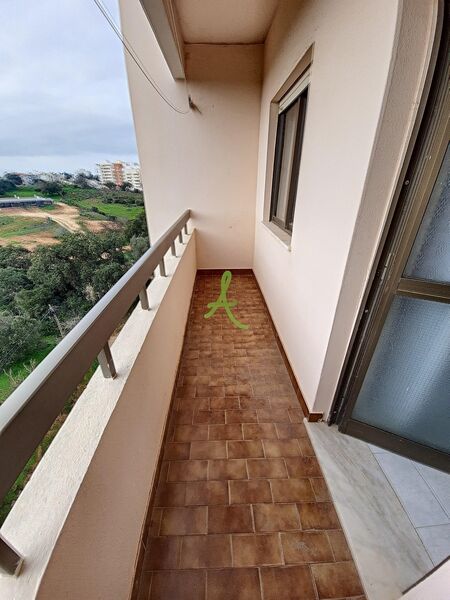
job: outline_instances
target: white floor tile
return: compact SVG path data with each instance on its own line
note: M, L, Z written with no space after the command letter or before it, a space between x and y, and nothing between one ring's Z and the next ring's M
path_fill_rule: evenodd
M436 525L440 525L448 523L448 516L436 498L431 489L424 480L416 468L415 463L405 458L392 453L381 453L374 455L398 496L415 527L420 527Z
M404 591L431 570L433 564L417 532L375 457L389 455L384 453L373 454L366 443L338 432L336 427L330 427L325 423L306 423L306 426L321 466L361 577L368 600L398 600ZM416 475L421 478L417 470Z
M417 468L427 483L431 488L446 512L450 523L450 474L445 473L436 469L415 462Z
M449 556L450 556L450 524L435 526L418 528L417 530L435 566L441 562Z

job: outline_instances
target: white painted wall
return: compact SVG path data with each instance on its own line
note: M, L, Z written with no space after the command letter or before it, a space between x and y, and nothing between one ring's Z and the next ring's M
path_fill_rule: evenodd
M193 209L194 222L198 230L198 268L253 268L310 411L328 413L411 132L424 83L435 26L437 0L281 0L264 45L186 45L187 88L201 112L178 115L163 102L129 59L127 64L151 237L158 236L187 207ZM271 101L309 47L314 46L310 93L293 235L289 249L263 224L269 114ZM180 107L187 108L185 83L173 81L138 0L121 1L123 30L163 92ZM186 9L184 19L197 19L197 12ZM261 48L264 52L263 80L261 89Z
M193 223L198 232L198 268L250 268L253 261L255 203L262 55L262 45L195 45L186 45L186 67L188 90L200 112L190 110L187 114L177 114L162 101L128 57L127 67L150 234L154 240L188 207L193 210ZM183 82L175 82L170 75L151 29L138 0L121 0L121 17L123 31L161 89L182 109L187 109L187 91Z
M311 411L328 413L355 320L411 129L421 92L428 62L437 4L434 0L420 2L395 0L322 0L310 1L282 0L265 44L258 169L254 270L307 404ZM284 246L263 223L269 113L270 102L308 48L314 44L310 91L291 248Z
M177 244L179 258L166 257L167 278L156 277L149 289L151 311L143 311L138 305L113 343L112 350L118 373L116 380L104 379L98 368L4 523L2 533L26 559L20 577L0 575L0 598L6 600L125 600L130 597L138 549L179 360L196 271L195 231L186 247Z

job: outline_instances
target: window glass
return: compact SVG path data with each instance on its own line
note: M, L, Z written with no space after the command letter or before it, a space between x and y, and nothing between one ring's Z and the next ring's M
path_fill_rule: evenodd
M277 129L270 213L270 220L288 232L292 232L292 228L297 191L297 187L306 111L309 77L307 72L288 92L280 102Z
M450 146L449 144L421 225L405 269L405 276L411 278L434 281L445 283L450 283Z
M284 135L280 171L280 181L278 193L278 200L276 208L276 215L281 221L285 220L288 204L289 186L293 164L294 153L299 109L299 103L295 102L286 112L285 116Z

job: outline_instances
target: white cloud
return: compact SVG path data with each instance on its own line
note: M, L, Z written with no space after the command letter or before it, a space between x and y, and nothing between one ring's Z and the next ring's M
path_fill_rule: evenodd
M0 40L0 173L6 170L73 170L79 168L92 168L97 160L120 158L136 160L136 147L129 100L122 46L92 0L2 0L2 33ZM119 21L117 0L104 0L117 22Z

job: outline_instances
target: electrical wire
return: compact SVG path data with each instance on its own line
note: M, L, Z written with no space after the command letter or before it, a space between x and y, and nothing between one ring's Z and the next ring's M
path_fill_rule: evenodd
M147 71L143 63L127 38L122 33L120 29L115 22L111 14L101 0L93 0L93 1L100 11L128 53L148 82L166 104L176 112L180 114L188 114L190 110L183 110L179 108L168 99L160 88Z

